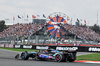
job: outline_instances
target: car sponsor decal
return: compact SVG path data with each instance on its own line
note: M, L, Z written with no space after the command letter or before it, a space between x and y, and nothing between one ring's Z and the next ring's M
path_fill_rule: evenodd
M49 59L53 57L48 55L42 54L40 54L39 57L44 58L49 58Z

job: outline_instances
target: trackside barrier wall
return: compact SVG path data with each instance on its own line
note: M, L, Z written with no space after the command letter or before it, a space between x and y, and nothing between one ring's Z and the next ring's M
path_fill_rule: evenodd
M0 47L10 48L14 48L16 46L13 44L0 44Z
M41 45L43 46L39 45L21 45L7 44L0 44L0 47L11 48L15 48L28 49L45 49L52 48L58 50L77 50L79 52L100 52L100 47L96 47L95 45L95 47L91 46L53 46L43 45L45 46Z
M77 50L79 52L100 52L100 47L95 47L91 46L85 47L87 46L50 46L44 45L46 46L36 45L15 45L15 48L30 49L45 49L52 48L58 50Z
M0 44L0 47L5 47L5 44Z

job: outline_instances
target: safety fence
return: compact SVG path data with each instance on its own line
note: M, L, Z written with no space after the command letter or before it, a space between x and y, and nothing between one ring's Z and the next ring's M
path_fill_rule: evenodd
M57 44L55 43L62 44L75 44L75 43L79 44L83 44L86 45L84 44L93 45L98 45L98 42L92 41L81 40L72 38L68 39L65 39L61 38L63 39L58 38L60 39L55 38L51 38L48 36L41 35L39 36L34 35L36 36L27 36L29 37L22 36L15 38L17 37L6 37L0 38L0 44L19 44L24 45L22 44L31 45L29 44L34 45L45 44L43 45L50 44Z

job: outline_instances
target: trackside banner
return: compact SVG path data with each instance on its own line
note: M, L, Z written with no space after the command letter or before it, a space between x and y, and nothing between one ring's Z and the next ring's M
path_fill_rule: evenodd
M58 50L77 50L79 52L100 52L100 47L92 47L78 46L50 46L36 45L15 45L14 44L15 48L18 48L27 49L25 48L30 49L46 49L50 48ZM6 47L13 47L13 45L11 45L7 46L9 45L5 46ZM2 47L4 47L4 45L0 45Z
M27 47L27 45L23 45L23 48L27 48L32 49L32 45L28 45Z
M0 44L0 47L5 47L5 45L4 44Z
M14 48L14 44L5 44L5 47L8 48Z
M50 47L46 46L36 46L36 49L48 49Z
M78 47L56 47L56 50L78 50Z
M94 51L99 52L100 52L100 48L96 47L89 47L88 51L96 52Z
M21 48L21 45L15 45L15 48Z

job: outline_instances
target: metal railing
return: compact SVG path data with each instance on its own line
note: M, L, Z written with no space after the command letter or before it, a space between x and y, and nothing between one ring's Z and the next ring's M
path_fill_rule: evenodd
M59 41L55 38L49 38L49 36L41 36L43 35L39 36L35 35L33 36L28 36L26 39L24 36L16 37L6 37L0 38L0 44L19 44L23 45L23 44L27 45L34 44L38 45L39 44L45 44L43 45L48 44L56 44L56 42L62 44L74 44L75 42L79 42L81 44L95 44L93 45L98 44L97 42L93 41L88 41L82 40L84 41L80 40L68 39L66 39L62 41L59 40Z

